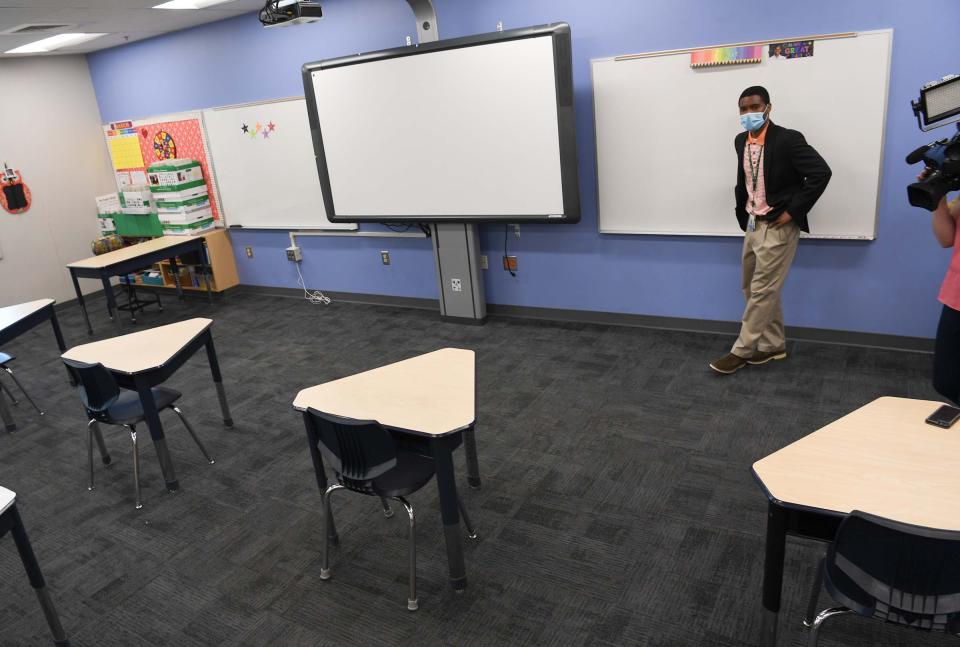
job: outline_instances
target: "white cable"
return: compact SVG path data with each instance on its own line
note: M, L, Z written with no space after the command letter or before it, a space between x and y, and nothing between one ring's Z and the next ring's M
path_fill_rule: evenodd
M298 284L304 289L304 297L309 303L319 305L326 305L331 303L331 299L318 290L311 291L306 288L304 280L300 270L300 262L295 263L299 277Z

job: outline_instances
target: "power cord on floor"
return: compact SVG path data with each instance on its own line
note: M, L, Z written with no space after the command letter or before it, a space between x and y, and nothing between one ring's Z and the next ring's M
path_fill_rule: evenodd
M299 277L298 282L299 286L304 289L304 297L309 303L319 305L326 305L331 303L331 299L318 290L308 290L305 285L304 279L300 270L300 262L295 263Z

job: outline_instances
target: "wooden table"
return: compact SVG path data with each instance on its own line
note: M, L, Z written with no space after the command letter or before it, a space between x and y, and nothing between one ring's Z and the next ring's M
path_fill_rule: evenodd
M55 303L54 299L41 299L25 303L0 308L0 348L17 337L45 321L50 321L60 352L66 351L66 347L56 315L54 308ZM3 396L0 394L0 417L8 431L13 431L16 427Z
M467 584L462 549L460 525L452 452L464 441L469 485L478 488L480 483L475 434L475 353L469 350L447 348L299 391L292 406L306 415L308 408L343 417L376 421L388 429L402 436L405 442L418 443L434 457L451 586L456 590L463 590ZM324 474L322 459L316 447L311 445L311 454L320 475ZM331 541L338 540L332 518L329 524ZM319 486L322 492L327 486L325 477Z
M168 490L175 491L179 486L166 444L161 423L150 389L164 382L200 348L205 347L225 426L231 427L233 423L230 414L211 332L212 319L195 318L184 321L74 347L64 354L63 358L88 363L100 363L110 370L120 387L137 391L151 436L157 452Z
M110 281L111 277L125 275L131 272L149 267L158 261L169 259L179 298L183 299L182 287L180 283L176 256L191 252L198 252L203 259L205 240L203 236L164 236L71 263L66 266L70 273L74 288L86 322L89 335L93 333L84 299L79 286L78 278L93 278L101 280L109 311L119 333L121 329L119 313ZM212 302L212 292L209 277L204 273L208 297Z
M763 589L764 615L762 645L776 646L778 612L780 608L786 534L831 542L842 519L855 509L909 524L960 531L960 470L956 467L960 452L960 426L944 429L926 424L923 420L940 406L940 402L889 397L882 397L753 464L753 474L769 499Z

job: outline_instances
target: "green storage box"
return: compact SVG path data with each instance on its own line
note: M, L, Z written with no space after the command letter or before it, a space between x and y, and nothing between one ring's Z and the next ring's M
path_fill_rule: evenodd
M122 236L135 237L158 237L163 235L163 228L156 214L155 213L146 215L132 214L114 214L114 220L115 228L117 233Z

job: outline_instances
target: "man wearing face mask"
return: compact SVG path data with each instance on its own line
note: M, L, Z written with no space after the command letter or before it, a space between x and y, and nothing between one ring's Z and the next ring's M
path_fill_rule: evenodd
M740 121L744 131L735 137L735 147L738 157L736 195L736 216L745 236L742 255L742 286L746 300L739 337L729 353L709 364L718 373L731 374L748 364L757 365L786 358L786 343L780 293L796 251L801 230L809 233L807 214L825 190L831 176L830 168L816 150L808 144L801 133L777 125L770 121L771 106L769 92L761 86L752 86L743 91L739 100Z

